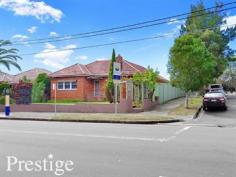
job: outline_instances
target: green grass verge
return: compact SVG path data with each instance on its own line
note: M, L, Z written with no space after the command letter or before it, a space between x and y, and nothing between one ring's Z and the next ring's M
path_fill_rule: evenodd
M52 119L55 120L59 120L84 121L88 120L86 121L113 121L132 122L136 122L143 121L141 122L158 121L164 121L175 120L173 117L169 116L148 115L140 114L117 114L99 113L88 113L90 114L84 113L61 113L58 115L53 117Z
M185 108L184 103L173 109L168 112L168 114L174 116L172 115L186 116L190 115L194 115L198 109L202 104L202 97L192 97L194 98L189 98L189 108Z

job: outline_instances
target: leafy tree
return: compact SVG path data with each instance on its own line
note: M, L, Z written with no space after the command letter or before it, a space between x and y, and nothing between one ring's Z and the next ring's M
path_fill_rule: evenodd
M230 62L236 62L236 56L235 55L231 57L227 60Z
M204 86L210 83L213 79L213 74L215 73L215 69L216 63L214 57L207 49L201 39L192 35L188 34L176 39L174 45L170 51L170 58L168 66L168 70L172 84L182 89L186 92L186 102L185 106L188 107L188 93L191 91L198 91Z
M32 92L32 102L43 102L44 94L45 86L43 82L38 82L40 83L35 82L33 83Z
M109 70L108 79L106 85L106 96L108 100L108 101L112 103L113 101L114 93L114 89L113 74L113 64L116 60L116 56L115 51L113 48L111 61L110 63Z
M10 89L10 84L7 82L3 82L1 83L0 84L0 95L2 95L4 90L9 89Z
M215 69L214 78L218 78L222 74L225 69L227 61L231 58L234 53L232 49L229 46L229 42L235 38L236 34L236 27L226 27L226 20L225 22L226 13L222 12L218 12L224 7L221 3L216 2L216 7L212 10L206 10L203 1L201 1L197 4L191 6L191 14L187 18L184 25L182 25L180 34L182 35L191 34L195 36L200 38L205 44L208 50L214 57L216 64Z
M5 66L9 71L10 69L10 65L12 65L16 67L17 69L21 70L20 66L17 63L18 59L21 59L21 57L17 55L17 51L19 50L12 48L8 49L4 48L3 47L11 45L11 42L7 40L0 40L0 64Z
M222 75L219 79L219 83L220 81L223 85L225 90L227 91L231 91L236 89L236 70L234 69L226 69Z
M148 98L151 99L152 99L156 86L156 82L158 77L158 72L153 70L152 68L148 67L148 69L143 73L138 72L133 75L133 80L135 84L145 84L143 85L147 86L148 92Z
M45 101L49 98L50 90L50 79L46 73L42 73L40 74L39 74L33 83L32 92L32 102L41 102Z

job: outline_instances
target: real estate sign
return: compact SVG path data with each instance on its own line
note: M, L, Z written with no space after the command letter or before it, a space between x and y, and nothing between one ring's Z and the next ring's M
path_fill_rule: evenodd
M118 81L121 79L121 63L115 62L113 64L113 80L115 81L119 80Z

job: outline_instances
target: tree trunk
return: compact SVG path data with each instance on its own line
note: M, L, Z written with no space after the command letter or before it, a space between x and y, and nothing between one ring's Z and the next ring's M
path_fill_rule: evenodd
M189 106L188 104L189 100L189 96L187 91L185 98L185 108L187 108L188 110Z

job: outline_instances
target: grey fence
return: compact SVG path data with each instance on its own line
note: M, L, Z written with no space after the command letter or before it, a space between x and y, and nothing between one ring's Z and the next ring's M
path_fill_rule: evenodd
M172 86L171 85L170 83L158 83L156 86L156 87L155 91L154 96L158 96L159 98L159 103L162 104L170 100L177 98L182 97L184 96L184 92L180 89Z

